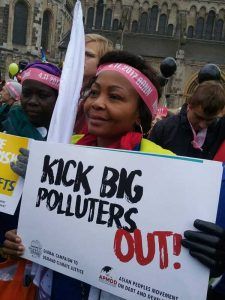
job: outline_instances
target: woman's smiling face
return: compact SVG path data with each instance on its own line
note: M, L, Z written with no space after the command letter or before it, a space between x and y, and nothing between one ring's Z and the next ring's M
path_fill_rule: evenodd
M139 95L133 87L130 82L117 72L113 71L103 71L99 75L94 83L92 84L89 95L85 101L84 109L87 120L89 133L95 135L99 138L113 141L126 133L134 130L134 124L140 123L139 112Z

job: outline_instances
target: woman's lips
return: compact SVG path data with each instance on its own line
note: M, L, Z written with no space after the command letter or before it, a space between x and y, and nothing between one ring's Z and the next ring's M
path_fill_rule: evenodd
M90 113L89 112L88 117L92 119L103 120L107 120L107 118L103 117L105 116Z
M88 117L89 122L94 125L101 125L109 120L107 120L107 119L100 116L90 115Z
M31 110L27 110L26 112L28 115L33 116L40 115L40 111Z

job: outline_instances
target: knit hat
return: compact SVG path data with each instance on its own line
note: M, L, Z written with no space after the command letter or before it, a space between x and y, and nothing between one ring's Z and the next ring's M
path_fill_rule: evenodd
M22 90L22 85L19 83L15 81L8 81L5 85L5 87L10 95L14 100L19 101L21 96Z

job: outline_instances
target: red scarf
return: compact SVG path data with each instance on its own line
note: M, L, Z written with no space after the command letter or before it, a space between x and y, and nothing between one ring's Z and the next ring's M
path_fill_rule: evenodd
M133 132L129 132L123 136L115 142L108 146L107 147L107 148L118 149L129 150L133 150L141 143L142 135L141 133ZM75 144L80 145L93 146L97 146L97 137L93 135L89 134L85 135Z

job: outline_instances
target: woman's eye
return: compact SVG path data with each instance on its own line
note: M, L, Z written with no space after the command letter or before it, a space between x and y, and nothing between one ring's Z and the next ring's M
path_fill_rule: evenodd
M40 93L39 96L40 99L44 99L49 97L51 95Z
M91 90L89 94L90 97L96 97L98 95L98 91L94 90Z
M94 54L86 53L85 52L85 56L89 58L95 58L96 56Z
M110 94L110 98L114 100L120 100L123 98L119 95L115 94Z

